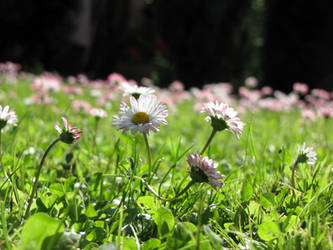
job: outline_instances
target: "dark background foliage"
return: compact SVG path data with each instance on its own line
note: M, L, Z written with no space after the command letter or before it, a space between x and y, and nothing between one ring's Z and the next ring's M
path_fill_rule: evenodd
M331 12L333 5L330 0L312 1L296 0L292 1L282 0L194 0L190 1L168 0L56 0L49 1L38 0L0 0L0 27L2 35L0 41L0 61L12 61L22 64L24 70L38 72L43 70L54 71L64 75L74 75L82 72L93 78L105 78L109 73L118 72L139 81L143 77L149 77L161 86L165 86L175 79L185 82L187 87L200 85L211 82L231 82L239 86L247 76L253 75L257 77L262 85L270 85L278 89L289 91L292 83L298 81L308 83L312 87L332 88L333 74L331 69L333 64L333 33L331 27L333 23ZM79 27L87 30L89 42L83 45L72 37ZM83 9L89 10L89 25L82 27L82 23L78 21Z

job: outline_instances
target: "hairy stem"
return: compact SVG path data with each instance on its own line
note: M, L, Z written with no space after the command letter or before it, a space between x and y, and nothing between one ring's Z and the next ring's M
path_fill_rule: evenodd
M27 219L33 200L35 194L37 190L37 187L40 174L42 166L43 166L45 159L51 149L55 144L61 140L61 138L59 137L49 145L49 146L45 152L43 156L39 166L35 174L35 178L34 185L32 191L25 214L24 218Z
M148 164L149 168L148 173L148 182L149 184L151 179L152 165L152 160L150 147L149 145L147 133L143 132L143 134L147 150L148 158Z
M218 130L214 129L213 130L210 136L203 149L201 150L200 155L203 155L206 150L210 144L217 131Z
M293 195L295 194L294 190L295 188L295 179L294 181L295 177L296 167L297 167L298 161L296 160L293 167L292 172L291 180L291 184Z

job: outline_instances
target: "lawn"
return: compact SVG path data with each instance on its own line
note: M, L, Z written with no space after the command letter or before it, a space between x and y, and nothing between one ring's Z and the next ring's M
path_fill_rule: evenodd
M324 113L323 108L330 110L332 100L313 91L305 97L294 92L288 95L279 92L269 93L250 87L243 87L237 96L226 84L209 85L202 89L182 90L181 84L175 83L168 89L160 89L152 85L158 100L168 105L167 125L160 124L160 130L156 132L151 131L147 136L139 131L134 135L129 131L123 133L115 123L113 116L118 115L121 103L129 104L129 96L123 96L119 78L93 82L82 76L66 79L49 74L38 76L3 69L0 79L0 104L3 108L7 105L17 114L17 127L7 123L1 130L0 219L0 248L31 249L241 249L333 249L332 145L332 120L328 111ZM226 102L238 112L238 116L245 125L238 140L236 132L228 128L218 131L203 154L218 164L217 170L226 177L218 180L222 187L211 185L206 176L202 179L194 176L193 168L188 164L188 155L202 152L212 130L211 122L204 121L207 114L199 113L203 103L216 100ZM83 132L78 140L66 141L61 132L71 136L76 133L64 130L62 116ZM57 138L61 138L48 152L36 183L36 172L46 150ZM316 161L311 163L301 148L304 142L306 149L316 153ZM100 116L90 112L92 108L102 109L107 113ZM151 152L151 165L147 151L146 138ZM189 182L191 186L179 195ZM305 115L306 111L312 112L316 116ZM60 133L53 127L59 125ZM294 184L291 182L294 168ZM34 182L37 188L33 193Z

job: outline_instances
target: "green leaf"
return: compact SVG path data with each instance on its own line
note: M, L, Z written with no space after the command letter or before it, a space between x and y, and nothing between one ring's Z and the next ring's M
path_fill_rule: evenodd
M41 195L41 200L47 209L48 209L53 206L56 201L57 201L58 197L58 195L53 194L49 196L45 195Z
M143 250L153 250L157 249L155 250L159 249L159 247L161 243L162 242L158 239L152 239L148 240L148 241L144 243Z
M76 177L72 176L72 177L67 178L65 182L64 187L66 192L70 192L73 191L74 187L74 184L76 180Z
M37 213L30 217L27 221L23 227L21 235L21 249L40 249L46 244L51 242L53 237L48 236L54 236L58 233L64 232L64 227L60 221L52 218L47 215L48 214L42 213ZM47 239L47 243L43 241Z
M280 233L279 227L278 226L275 222L269 221L264 223L260 225L259 224L258 230L258 234L261 239L266 241L270 241L276 238L277 238Z
M103 241L103 240L106 236L107 235L104 229L99 227L94 228L87 236L86 239L90 241Z
M267 209L271 207L275 204L275 196L271 193L265 193L260 196L260 201L262 205L265 209Z
M91 203L90 203L87 209L86 214L88 218L92 218L97 216L98 214L95 209L93 204Z
M73 158L73 153L71 152L69 153L67 153L65 157L67 165L69 163L70 163Z
M205 225L204 224L203 229L206 235L210 238L210 242L211 242L214 248L214 249L218 250L222 249L221 250L224 248L222 247L223 243L224 243L222 238L211 230L209 226Z
M153 209L155 208L154 199L152 196L142 196L137 199L137 204L140 206L144 205L143 206L148 209Z
M162 238L162 236L164 236L170 232L171 232L174 226L175 222L174 217L172 213L169 209L162 207L160 208L159 208L153 216L153 217L158 228L158 231Z
M243 202L245 202L251 199L252 198L253 190L250 178L247 177L244 181L243 184L241 192L241 197Z
M59 196L60 197L64 195L64 188L62 184L58 183L54 183L50 185L49 189L51 193Z
M196 238L196 233L197 228L194 224L187 222L180 222L176 224L176 225L172 235L167 240L167 249L179 249L182 247L186 246L188 243L191 244L191 241Z

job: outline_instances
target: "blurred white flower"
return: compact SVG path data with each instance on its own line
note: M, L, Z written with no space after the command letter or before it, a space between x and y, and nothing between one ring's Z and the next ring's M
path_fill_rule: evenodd
M0 129L4 128L7 125L5 124L10 124L14 126L17 126L17 117L15 111L11 110L9 110L9 106L8 105L3 108L2 107L0 104Z
M314 152L312 147L306 147L306 145L304 142L302 146L298 148L297 155L297 162L300 163L306 163L313 166L314 165L315 165L317 158L317 154Z
M136 98L137 100L142 94L143 96L150 95L151 95L155 93L155 90L149 87L140 87L135 84L130 84L127 82L122 82L121 84L121 88L123 92L123 96L132 96Z
M89 113L91 113L89 114L97 118L103 118L107 117L107 113L102 109L92 108Z

